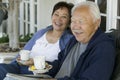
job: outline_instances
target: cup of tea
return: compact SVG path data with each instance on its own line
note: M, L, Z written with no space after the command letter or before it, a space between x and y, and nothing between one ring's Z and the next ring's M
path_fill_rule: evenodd
M45 67L45 56L35 56L33 59L35 68L38 69L44 69Z
M19 55L20 53L20 59L24 61L27 60L29 60L30 56L30 51L28 50L20 50Z

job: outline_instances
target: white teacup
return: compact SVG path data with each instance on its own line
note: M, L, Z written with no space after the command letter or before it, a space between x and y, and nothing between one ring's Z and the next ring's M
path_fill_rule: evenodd
M28 50L20 50L19 55L20 53L20 59L23 60L29 60L30 56L30 51Z
M35 68L38 69L44 69L45 67L45 56L35 56L33 59Z

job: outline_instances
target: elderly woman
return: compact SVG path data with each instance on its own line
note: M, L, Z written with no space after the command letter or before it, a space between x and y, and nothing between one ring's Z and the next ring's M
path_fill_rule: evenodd
M72 39L72 35L69 29L70 20L71 16L71 10L73 6L73 4L65 2L59 2L56 4L55 5L53 9L51 20L52 20L52 25L51 25L44 29L40 30L36 33L34 35L30 41L25 45L24 49L26 50L30 50L32 52L30 53L31 59L25 62L24 64L20 65L19 64L19 56L17 56L17 62L16 59L9 64L0 64L0 80L4 80L3 79L6 75L9 71L9 73L22 74L33 74L33 72L29 71L28 72L28 67L33 64L33 60L32 58L36 56L43 55L46 57L46 61L49 63L53 62L53 61L58 59L58 53L65 48L66 45L70 39L71 37Z

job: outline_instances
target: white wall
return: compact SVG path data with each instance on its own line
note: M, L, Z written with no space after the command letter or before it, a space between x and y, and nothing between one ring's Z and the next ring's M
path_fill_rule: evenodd
M3 4L4 2L7 3L8 3L8 0L2 0Z

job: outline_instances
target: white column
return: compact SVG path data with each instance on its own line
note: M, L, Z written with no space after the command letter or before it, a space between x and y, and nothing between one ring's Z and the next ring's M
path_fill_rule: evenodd
M20 22L20 28L19 26L20 31L19 29L20 32L20 35L23 35L24 33L24 3L23 0L20 4L19 12L20 16L19 18Z
M117 4L118 0L112 0L112 11L110 12L114 13L110 16L112 16L112 19L111 24L112 22L111 27L112 28L116 29L117 27L117 10L118 2Z
M34 18L34 0L30 0L30 33L34 33L34 21L35 23ZM39 1L41 0L37 0Z
M112 4L112 0L107 0L107 13L106 22L107 20L106 28L106 32L109 31L109 30L112 25L111 24L112 16L111 18L112 12L112 6L111 8Z
M25 28L26 32L25 30L25 36L28 32L28 27L27 23L28 25L27 21L28 22L27 18L28 14L27 15L28 7L27 9L28 4L27 6L28 2L27 0L25 3L26 7L25 5L25 16L26 14L25 19L25 24L26 28L25 26L26 30Z
M41 4L40 6L41 0L37 0L37 28L39 29L41 27L40 22L41 24L41 20L40 15L42 15L41 12L42 12L41 9Z
M113 28L116 29L116 23L117 9L117 0L107 0L107 18L106 31L108 31Z

